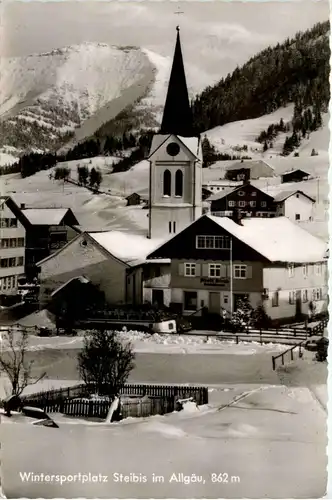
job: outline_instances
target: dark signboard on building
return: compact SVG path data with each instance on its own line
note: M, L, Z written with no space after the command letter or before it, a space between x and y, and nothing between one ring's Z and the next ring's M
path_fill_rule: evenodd
M229 284L229 278L212 278L202 277L200 280L200 282L207 286L225 286Z

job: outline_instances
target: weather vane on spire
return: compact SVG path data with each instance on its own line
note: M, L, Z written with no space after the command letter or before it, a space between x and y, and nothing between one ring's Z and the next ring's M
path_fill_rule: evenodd
M179 6L178 9L175 13L174 11L174 14L179 15L184 14L184 12L180 10ZM180 29L179 24L177 27L176 25L176 29L179 33Z

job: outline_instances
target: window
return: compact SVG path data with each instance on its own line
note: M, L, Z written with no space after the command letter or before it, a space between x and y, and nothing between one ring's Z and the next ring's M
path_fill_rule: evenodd
M261 201L260 205L262 206L260 207L266 207L267 206L267 202L265 201Z
M299 194L296 194L296 198L299 198Z
M5 268L9 267L9 259L5 258L7 259L1 259L0 262L0 266L1 268Z
M164 172L163 179L163 195L166 196L171 196L171 173L169 170L165 170Z
M234 278L242 279L246 279L247 275L247 266L245 265L234 265Z
M295 220L300 220L300 214L295 214Z
M251 201L249 202L250 206L251 207L256 207L256 201Z
M315 273L318 277L319 276L322 274L322 265L320 264L316 264L315 267Z
M224 295L224 303L227 304L228 302L228 295Z
M229 208L230 207L234 207L235 205L235 201L230 200L228 203Z
M177 222L173 221L173 233L176 233L176 223Z
M185 291L184 294L184 310L189 311L196 311L197 309L197 292L189 291Z
M273 292L272 297L272 307L278 307L279 305L279 293L280 292L277 291Z
M241 200L240 202L239 200L239 207L245 207L246 206L246 202Z
M13 218L9 219L9 227L15 227L16 229L17 225L17 220L16 218Z
M23 256L19 257L17 259L17 266L23 266L24 264L24 260Z
M183 174L181 170L177 170L175 177L175 196L177 196L182 197L183 193Z
M256 191L252 191L251 196L256 197L257 196L257 192Z
M296 296L296 292L294 291L290 291L289 294L289 304L295 304Z
M308 265L304 264L302 268L303 276L306 277L308 276Z
M239 191L238 194L240 196L244 196L245 194L245 192L243 191Z
M318 288L319 289L314 289L313 292L313 300L316 301L322 300L322 289Z
M172 233L172 223L170 220L169 225L169 233Z
M288 277L294 277L294 264L288 264Z
M9 241L9 246L12 247L12 248L17 246L17 239L15 238L11 238Z
M302 290L302 302L304 303L308 302L308 292L305 288L305 290Z
M219 264L209 264L209 277L213 278L216 277L220 277L221 275L221 265Z
M195 277L196 275L196 264L194 263L185 263L184 266L184 275L188 277Z
M196 248L199 249L229 249L230 247L230 237L228 236L212 236L198 235L196 238Z
M1 248L6 248L8 247L9 239L3 238L5 239L1 239Z

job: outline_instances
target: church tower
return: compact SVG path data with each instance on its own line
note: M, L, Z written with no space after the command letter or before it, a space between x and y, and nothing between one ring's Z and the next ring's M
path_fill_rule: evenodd
M160 132L153 137L149 158L150 164L149 187L150 200L149 217L149 238L165 238L170 237L179 232L202 215L202 157L200 139L194 136L192 115L190 106L185 74L178 26L175 50L165 105Z

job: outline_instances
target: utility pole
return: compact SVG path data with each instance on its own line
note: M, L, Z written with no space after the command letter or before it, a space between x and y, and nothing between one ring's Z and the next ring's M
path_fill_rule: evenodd
M230 308L231 318L233 315L233 247L232 236L230 239Z
M320 195L319 190L320 186L319 185L320 180L318 177L317 182L317 202L318 204L320 200L319 199Z

